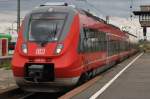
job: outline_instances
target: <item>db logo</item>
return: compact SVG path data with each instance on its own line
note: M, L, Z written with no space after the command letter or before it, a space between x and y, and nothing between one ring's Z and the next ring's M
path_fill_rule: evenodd
M43 48L38 48L40 49L36 49L36 55L44 55L45 53L45 49Z

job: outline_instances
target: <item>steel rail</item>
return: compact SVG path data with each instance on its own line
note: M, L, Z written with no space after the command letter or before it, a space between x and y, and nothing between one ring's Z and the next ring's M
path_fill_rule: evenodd
M1 55L0 60L11 59L12 59L12 56L2 56Z

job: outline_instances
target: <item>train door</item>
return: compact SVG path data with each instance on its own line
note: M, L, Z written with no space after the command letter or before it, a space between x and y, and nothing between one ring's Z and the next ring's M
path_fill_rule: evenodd
M85 33L86 33L84 29L81 27L80 32L79 46L79 52L81 56L81 59L83 63L81 64L86 64L86 43L85 39L86 41L85 37Z
M0 56L2 56L2 40L0 38Z
M109 42L110 44L109 39L109 33L107 33L106 36L106 64L108 65L110 63L109 59L110 51Z
M2 41L2 49L1 47L2 51L2 56L6 56L8 53L8 39L2 39L1 43Z

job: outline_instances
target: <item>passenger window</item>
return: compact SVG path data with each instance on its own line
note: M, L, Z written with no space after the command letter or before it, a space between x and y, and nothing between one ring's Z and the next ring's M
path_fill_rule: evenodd
M81 49L78 51L83 52L92 52L101 51L105 51L106 49L106 45L107 47L106 42L107 42L106 39L106 33L102 32L99 31L95 29L83 28L82 28L80 32L80 45L79 49Z
M80 32L79 45L78 49L79 47L79 52L82 52L80 53L84 52L85 47L84 44L84 39L85 37L83 27L82 29L81 27Z

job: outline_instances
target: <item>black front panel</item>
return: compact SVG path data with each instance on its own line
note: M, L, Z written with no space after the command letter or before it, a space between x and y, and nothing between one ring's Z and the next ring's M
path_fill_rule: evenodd
M54 64L34 64L28 63L27 65L26 63L25 70L25 79L29 81L38 82L45 82L54 81L55 76L54 73Z

